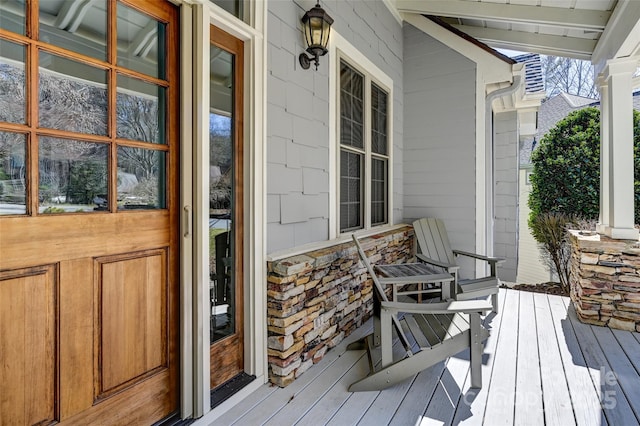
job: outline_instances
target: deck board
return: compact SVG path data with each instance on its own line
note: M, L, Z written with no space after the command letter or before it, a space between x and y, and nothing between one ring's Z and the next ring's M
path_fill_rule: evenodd
M469 389L469 354L468 350L435 365L406 381L383 391L351 393L347 391L349 384L367 374L368 364L363 350L347 351L345 345L371 332L371 320L326 354L324 358L285 389L264 385L219 418L213 420L199 419L195 425L300 425L361 426L424 424L504 425L521 424L536 425L577 424L581 426L640 425L640 334L592 326L579 322L568 298L501 289L499 295L499 314L489 314L483 321L492 333L485 345L482 369L484 387L480 390ZM393 352L402 353L402 347L397 342ZM599 405L600 397L604 397L604 409Z
M564 339L558 337L558 342L561 356L574 410L575 419L578 426L604 426L608 424L600 407L599 394L593 382L580 348L577 338L567 314L567 307L562 298L556 297L548 298L553 320L556 336L564 336Z
M487 403L484 418L484 424L491 425L513 425L515 406L516 366L517 359L519 310L519 293L514 291L508 291L505 303L505 308L496 349L494 365L500 367L493 369L489 385ZM496 398L490 398L492 394L500 396Z
M536 319L533 293L520 292L519 305L518 351L517 362L516 389L516 401L520 409L515 411L514 425L544 424L541 373L539 367L540 363Z

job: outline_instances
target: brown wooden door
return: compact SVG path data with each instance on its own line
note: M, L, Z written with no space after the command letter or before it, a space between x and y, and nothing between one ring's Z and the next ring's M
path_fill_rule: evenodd
M151 424L178 411L178 169L178 9L168 2L110 1L20 2L0 4L0 240L0 424Z
M210 330L210 385L212 389L242 372L244 368L243 343L243 244L243 97L244 43L218 28L211 26L210 35L210 197L210 269L211 307Z

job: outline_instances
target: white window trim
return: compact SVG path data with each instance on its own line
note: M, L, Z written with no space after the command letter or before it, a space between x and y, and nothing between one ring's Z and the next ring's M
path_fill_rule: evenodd
M181 184L183 221L182 227L181 318L181 417L191 416L210 423L266 382L267 361L266 344L266 291L262 283L266 274L266 208L265 204L266 184L266 154L264 150L266 131L266 108L267 50L266 27L268 10L266 1L249 2L252 25L247 24L207 0L172 0L182 5L181 56L182 123L193 123L193 128L182 126L182 180ZM208 197L201 194L208 194L209 108L200 108L209 104L209 27L213 24L245 42L244 134L245 138L245 201L244 269L245 289L245 314L244 325L245 371L258 377L253 382L214 409L210 409L209 366L209 332L208 319L210 314L208 261Z
M329 53L329 154L330 158L329 173L330 187L333 191L329 198L329 240L334 239L341 235L339 222L340 214L340 175L339 171L340 163L340 119L338 115L340 95L339 77L340 73L340 60L344 59L350 66L357 70L365 76L365 107L370 109L370 83L373 82L388 93L388 103L387 107L388 125L388 184L387 223L371 227L370 205L371 181L371 136L365 131L365 138L364 213L364 230L388 227L393 221L393 152L394 148L393 111L393 80L356 48L332 29ZM371 113L366 113L365 118L365 129L370 129Z

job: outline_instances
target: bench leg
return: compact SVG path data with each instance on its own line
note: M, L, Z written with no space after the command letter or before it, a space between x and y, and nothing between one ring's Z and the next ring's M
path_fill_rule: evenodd
M481 369L482 365L482 351L483 353L482 337L480 332L481 328L480 315L479 313L469 313L470 325L470 352L471 388L482 388L482 373Z

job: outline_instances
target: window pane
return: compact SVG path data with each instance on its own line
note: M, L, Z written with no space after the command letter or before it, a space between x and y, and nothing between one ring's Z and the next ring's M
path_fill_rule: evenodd
M166 89L157 85L148 83L122 75L117 75L117 99L116 103L117 117L117 137L122 138L141 141L165 144Z
M245 7L245 0L209 0L213 3L219 6L236 17L242 20L247 23L249 23L248 18L248 14Z
M26 9L25 0L2 0L0 3L0 28L19 34L25 35L25 23Z
M82 212L103 210L107 209L108 189L107 167L108 161L108 145L48 137L41 137L39 143L39 197L40 203L39 212L47 214L51 213Z
M41 1L39 3L40 40L69 50L102 60L106 60L107 9L105 0L81 1Z
M25 160L26 146L26 135L6 132L0 132L0 215L21 214L26 214L26 182L25 178L26 168Z
M372 225L376 225L383 224L388 222L387 217L387 160L372 158L372 162L371 175L372 179L371 184L371 221Z
M118 3L117 10L117 33L118 55L117 64L124 67L161 79L166 78L165 62L166 52L166 25L134 9Z
M78 62L40 51L39 60L40 65L39 88L39 122L41 127L98 135L107 135L107 73L103 70Z
M341 185L340 201L340 228L342 232L355 229L359 229L363 227L362 204L362 163L363 155L341 150L341 162L340 166L341 174L340 187Z
M387 130L387 107L388 97L387 93L373 83L371 89L372 104L371 108L372 122L371 134L372 138L372 152L383 155L388 155Z
M363 110L364 100L364 96L363 85L364 77L343 61L341 62L340 79L341 91L340 95L341 137L340 135L341 144L355 147L360 149L364 148L364 136L363 132L364 118Z
M25 98L26 94L25 73L25 47L17 44L6 41L0 39L0 121L15 123L25 123L25 115L26 107Z
M166 207L166 156L165 152L140 148L124 147L118 147L118 179L117 198L119 210L134 209L157 209Z

